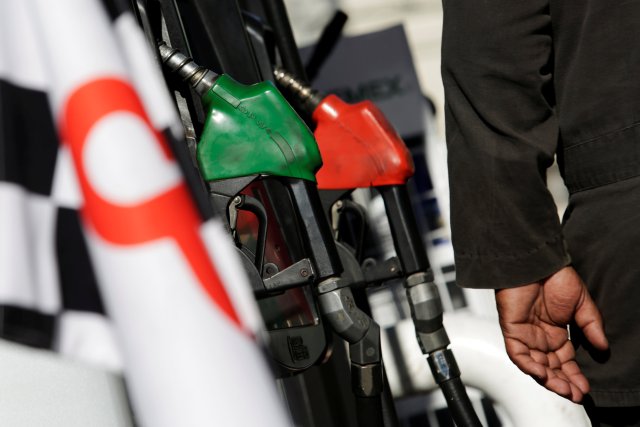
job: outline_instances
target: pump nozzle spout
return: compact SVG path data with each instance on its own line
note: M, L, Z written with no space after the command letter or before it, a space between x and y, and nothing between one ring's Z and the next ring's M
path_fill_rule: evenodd
M300 103L307 111L310 115L316 109L324 97L320 93L309 86L303 83L291 73L277 66L274 70L274 75L277 82L284 88L297 98Z
M158 45L159 52L163 63L170 71L176 73L185 81L192 86L197 93L202 96L212 87L218 75L212 71L198 65L191 59L176 49L171 48L164 42L160 42Z

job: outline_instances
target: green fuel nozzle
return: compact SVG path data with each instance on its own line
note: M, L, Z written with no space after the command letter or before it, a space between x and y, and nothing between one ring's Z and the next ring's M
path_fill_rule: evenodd
M207 181L236 178L252 175L264 175L297 178L315 182L315 174L322 164L318 147L312 133L277 89L270 81L249 85L242 84L223 74L219 75L199 65L176 49L160 43L158 47L163 64L193 87L201 97L206 116L196 155L202 176Z

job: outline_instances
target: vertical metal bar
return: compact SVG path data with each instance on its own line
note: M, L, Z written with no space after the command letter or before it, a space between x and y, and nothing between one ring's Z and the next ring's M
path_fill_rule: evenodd
M203 31L208 46L213 49L213 53L217 59L220 69L214 71L222 71L241 83L248 84L256 83L264 80L259 71L246 31L240 10L235 0L179 0L178 4L182 8L186 5L191 6L196 13L192 20L200 20L200 27ZM203 58L195 58L199 55L195 46L193 46L194 59L201 64L207 66ZM191 39L192 44L204 42Z
M283 0L262 0L263 7L269 23L273 29L277 46L279 50L284 68L291 72L306 84L308 83L306 72L301 60L287 13Z

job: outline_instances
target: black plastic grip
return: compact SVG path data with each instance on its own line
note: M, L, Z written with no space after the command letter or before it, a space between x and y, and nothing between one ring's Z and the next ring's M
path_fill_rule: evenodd
M399 258L405 277L420 271L427 271L430 267L423 241L416 222L408 192L405 185L394 185L392 186L382 186L377 188L383 199L389 222L397 257Z
M343 269L328 221L322 207L316 184L312 182L300 179L288 179L289 183L295 204L303 224L307 242L316 272L317 279L321 280L325 278L338 276L342 273Z

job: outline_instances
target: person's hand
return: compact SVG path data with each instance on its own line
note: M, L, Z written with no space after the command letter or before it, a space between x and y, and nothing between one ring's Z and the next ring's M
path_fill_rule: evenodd
M514 288L500 289L496 291L496 300L500 323L509 357L522 371L531 376L548 389L574 402L580 402L589 389L589 384L575 360L575 350L568 338L567 325L573 321L581 328L585 337L596 349L605 350L609 347L604 332L601 316L581 279L572 267L565 267L542 281Z

